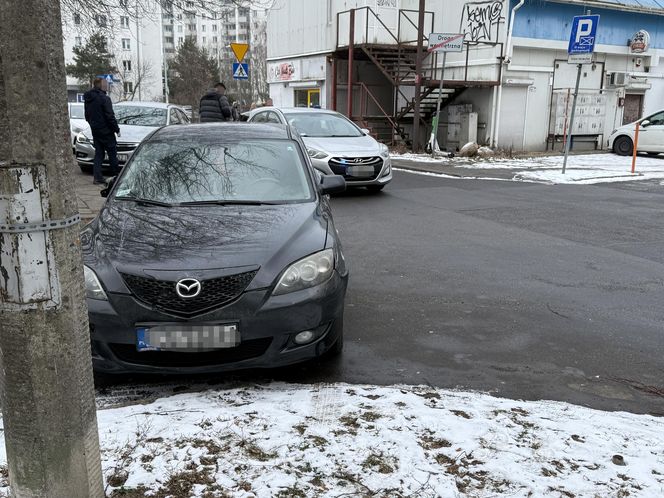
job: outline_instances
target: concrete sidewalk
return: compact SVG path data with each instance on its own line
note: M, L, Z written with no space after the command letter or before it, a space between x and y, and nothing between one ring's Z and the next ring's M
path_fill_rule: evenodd
M81 218L81 227L93 220L97 215L104 203L105 199L99 194L103 187L100 185L94 185L92 174L83 173L74 163L72 166L72 179L75 185L75 189L77 198L79 211Z

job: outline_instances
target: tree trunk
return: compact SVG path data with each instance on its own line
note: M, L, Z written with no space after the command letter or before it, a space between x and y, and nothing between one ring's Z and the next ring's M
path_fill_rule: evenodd
M76 199L70 175L73 168L66 102L66 85L59 0L0 0L0 313L0 361L2 406L10 483L14 497L97 498L103 495L87 315L85 304ZM38 226L28 233L15 233L18 224L38 224L46 220L70 220L66 227L61 224L46 230Z

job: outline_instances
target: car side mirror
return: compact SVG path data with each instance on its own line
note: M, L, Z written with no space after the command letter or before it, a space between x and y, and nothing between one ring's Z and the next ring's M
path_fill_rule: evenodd
M114 185L115 181L116 181L116 177L112 177L107 180L105 187L100 191L101 198L102 197L107 198Z
M346 191L346 181L342 176L338 175L324 175L321 180L320 187L320 191L323 195L339 193Z
M642 127L646 127L650 125L651 124L650 120L646 119L645 119L641 121L640 126Z
M370 130L366 128L362 128L361 130L365 135L369 135L371 134L371 130Z

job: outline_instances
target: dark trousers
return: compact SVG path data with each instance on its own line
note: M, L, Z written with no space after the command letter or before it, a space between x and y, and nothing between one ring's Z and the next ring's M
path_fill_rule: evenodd
M117 154L117 143L114 134L110 135L101 135L93 134L93 143L95 150L95 155L93 167L93 176L96 181L103 181L102 168L102 164L106 153L108 156L111 172L111 176L116 176L119 172L119 168Z

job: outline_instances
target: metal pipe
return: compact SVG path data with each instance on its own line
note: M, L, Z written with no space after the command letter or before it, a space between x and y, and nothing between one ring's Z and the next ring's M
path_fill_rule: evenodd
M355 25L355 8L350 11L349 47L348 48L348 71L347 94L347 117L352 120L353 108L353 65L354 47Z
M501 76L499 82L498 95L497 112L494 142L494 146L497 147L499 139L500 130L502 95L503 86L502 79L502 64L511 64L513 30L516 12L524 5L525 0L520 0L520 2L512 9L510 17L510 23L508 29L506 52L502 62L501 63Z
M420 134L420 117L421 95L422 71L423 48L425 7L426 1L424 0L419 0L418 21L418 38L416 58L415 102L414 109L413 138L412 148L413 152L418 152L420 148L419 138Z
M337 73L338 65L336 53L332 56L332 77L331 100L331 106L332 110L337 111L337 89L338 91L337 82Z

